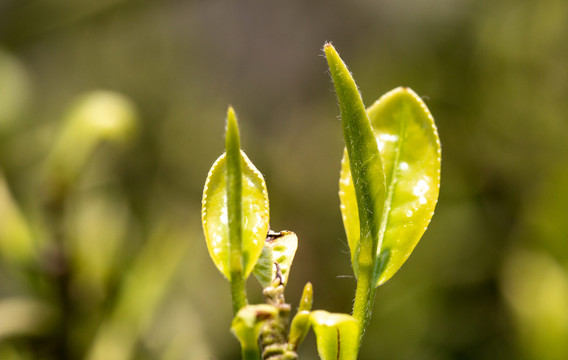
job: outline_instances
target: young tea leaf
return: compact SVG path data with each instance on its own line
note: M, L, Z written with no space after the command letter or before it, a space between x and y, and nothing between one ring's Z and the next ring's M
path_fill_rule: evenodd
M359 323L355 318L347 314L331 313L322 310L312 311L310 318L316 337L318 352L321 360L356 360L359 341Z
M380 219L385 202L385 179L381 158L372 128L360 94L352 77L346 66L333 46L329 43L324 46L324 49L340 106L341 119L346 148L346 154L350 161L350 169L353 179L350 183L357 195L351 199L358 210L357 219L352 219L353 224L349 225L347 232L354 227L358 227L357 236L350 236L348 240L351 252L353 267L356 276L360 265L370 269L375 264L375 256L379 243ZM347 209L343 203L344 211L353 213L352 206Z
M268 230L269 218L269 209L268 196L265 181L261 174L254 166L243 151L241 151L242 187L242 245L243 271L245 279L251 273L261 253ZM202 223L210 256L218 269L226 278L230 279L229 250L228 200L226 188L226 155L222 154L214 163L208 175L205 185L202 203Z
M296 234L290 231L282 231L280 232L269 232L263 249L260 257L253 271L255 276L264 289L269 286L276 280L281 284L285 286L287 282L290 269L297 247L298 240Z
M400 87L384 95L367 110L382 159L386 181L386 196L384 204L384 213L381 220L377 252L378 260L375 267L375 279L377 287L392 277L408 258L422 236L432 217L439 193L441 161L441 147L436 127L432 116L424 103L411 89ZM344 154L340 179L340 194L342 215L350 245L358 242L359 231L358 212L354 187L348 159Z

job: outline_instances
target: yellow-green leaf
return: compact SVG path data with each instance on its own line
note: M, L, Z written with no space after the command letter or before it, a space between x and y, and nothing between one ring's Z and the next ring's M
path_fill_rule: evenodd
M322 310L312 311L310 318L316 337L318 353L322 360L356 360L359 340L359 323L355 318L347 314L335 313L330 313Z
M436 127L432 116L423 101L411 89L400 87L384 95L367 110L382 159L386 181L386 195L379 235L379 245L377 249L378 260L375 267L376 286L381 285L393 276L408 258L426 229L432 217L439 193L441 161L441 147ZM348 159L344 154L340 179L340 194L342 215L350 247L353 252L353 246L359 242L359 227L357 203Z
M311 325L310 322L310 311L312 306L313 296L313 286L309 281L305 286L302 294L297 314L294 317L290 326L289 339L288 343L291 351L297 351L299 345L303 341L309 330Z
M350 184L358 196L352 198L358 211L357 219L353 219L357 234L357 241L349 240L353 267L357 277L359 264L370 271L376 262L375 257L379 243L380 217L383 212L385 203L385 179L382 162L371 124L360 94L353 78L346 66L333 46L327 42L324 48L339 103L347 156L350 160L350 170L354 180ZM354 212L349 207L343 211Z
M297 247L298 240L296 234L290 231L282 231L280 232L269 232L263 249L260 257L253 271L256 278L264 288L270 286L277 277L281 285L286 285L291 266Z
M248 158L245 153L241 150L242 188L242 249L244 277L248 277L252 271L261 253L268 230L269 218L269 205L266 185L263 177ZM226 157L224 153L214 163L208 175L205 185L202 203L202 223L210 256L218 269L226 278L230 280L229 252L230 254L228 216L226 182Z
M257 305L249 305L245 306L239 310L232 322L231 327L231 331L238 339L241 345L242 354L244 360L252 359L256 360L260 359L260 350L258 344L258 340L262 327L266 321L273 319L278 316L278 308L272 305L264 304Z

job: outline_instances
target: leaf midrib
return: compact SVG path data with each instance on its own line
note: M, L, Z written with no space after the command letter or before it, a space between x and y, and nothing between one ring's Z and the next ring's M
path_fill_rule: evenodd
M399 120L400 126L398 142L395 151L395 158L393 162L392 174L388 182L387 190L385 198L384 208L380 225L378 243L376 251L376 259L379 259L382 252L382 246L384 241L384 237L390 216L393 196L399 176L398 177L400 169L398 165L400 160L400 156L403 146L403 141L406 129L406 122L402 120L405 119L405 114L409 111L406 102L403 102L403 108L399 116ZM382 274L383 273L375 274L376 278L375 281L377 284ZM381 264L378 261L375 265L375 272ZM383 160L383 167L385 163Z

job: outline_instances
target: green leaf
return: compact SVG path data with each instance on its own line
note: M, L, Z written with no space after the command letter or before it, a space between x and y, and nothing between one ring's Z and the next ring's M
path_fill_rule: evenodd
M48 180L60 186L68 186L74 182L99 144L104 141L111 141L117 143L126 143L131 140L137 131L137 112L133 103L126 97L118 93L107 91L94 91L78 98L66 115L64 123L55 145L47 157L46 169Z
M360 265L369 268L374 265L379 239L380 219L385 202L385 179L382 162L372 128L360 94L353 79L346 66L333 46L327 42L324 49L339 102L343 132L353 180L351 184L357 194L354 202L359 210L357 219L348 229L359 226L361 236L355 238L351 236L349 240L353 266L356 276ZM350 208L345 211L352 212L354 211Z
M305 286L303 291L298 310L292 321L290 326L289 339L288 343L291 351L296 351L301 342L303 341L309 330L310 326L310 311L312 306L313 296L313 289L312 285L309 281Z
M378 261L375 267L375 280L378 287L394 275L410 255L426 229L432 217L439 193L441 161L441 147L436 127L432 116L424 103L411 89L400 87L384 95L367 110L382 159L387 186L384 207L384 213L380 220L379 246L377 250ZM344 154L340 179L340 195L342 215L350 247L358 242L359 233L358 210L352 176L349 166L349 159Z
M297 238L296 234L290 231L283 231L279 232L269 232L263 249L260 257L253 271L257 279L264 288L270 286L278 277L279 284L286 285L290 269L297 247Z
M260 352L258 344L258 340L262 327L266 321L276 318L278 315L278 308L274 306L265 304L261 304L257 305L248 305L242 308L239 311L232 322L231 329L232 333L237 337L241 345L244 360L252 359L256 360L260 359Z
M240 151L240 160L242 192L242 213L241 220L242 246L241 250L242 256L242 266L244 278L248 277L252 271L261 253L268 230L269 218L269 209L268 196L265 181L261 174L254 166L243 151ZM204 189L202 204L202 223L210 256L218 269L227 279L231 279L229 227L229 219L227 185L227 161L225 153L216 160L208 174Z
M316 337L318 351L319 355L322 360L355 360L357 357L359 338L358 334L359 328L359 323L355 318L347 314L331 313L322 310L312 311L310 318Z

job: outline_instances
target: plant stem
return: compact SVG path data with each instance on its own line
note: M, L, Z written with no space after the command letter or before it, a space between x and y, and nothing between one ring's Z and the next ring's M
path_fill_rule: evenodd
M259 360L260 358L260 353L258 347L256 348L243 348L242 351L242 359L245 360Z
M360 327L359 332L359 347L360 347L365 330L371 317L372 307L374 302L375 292L376 289L373 282L373 267L370 265L363 266L360 264L359 272L355 297L354 302L353 315L359 322Z
M247 298L245 286L245 282L241 271L237 272L232 272L230 281L231 285L232 306L234 315L236 315L238 311L248 303Z

